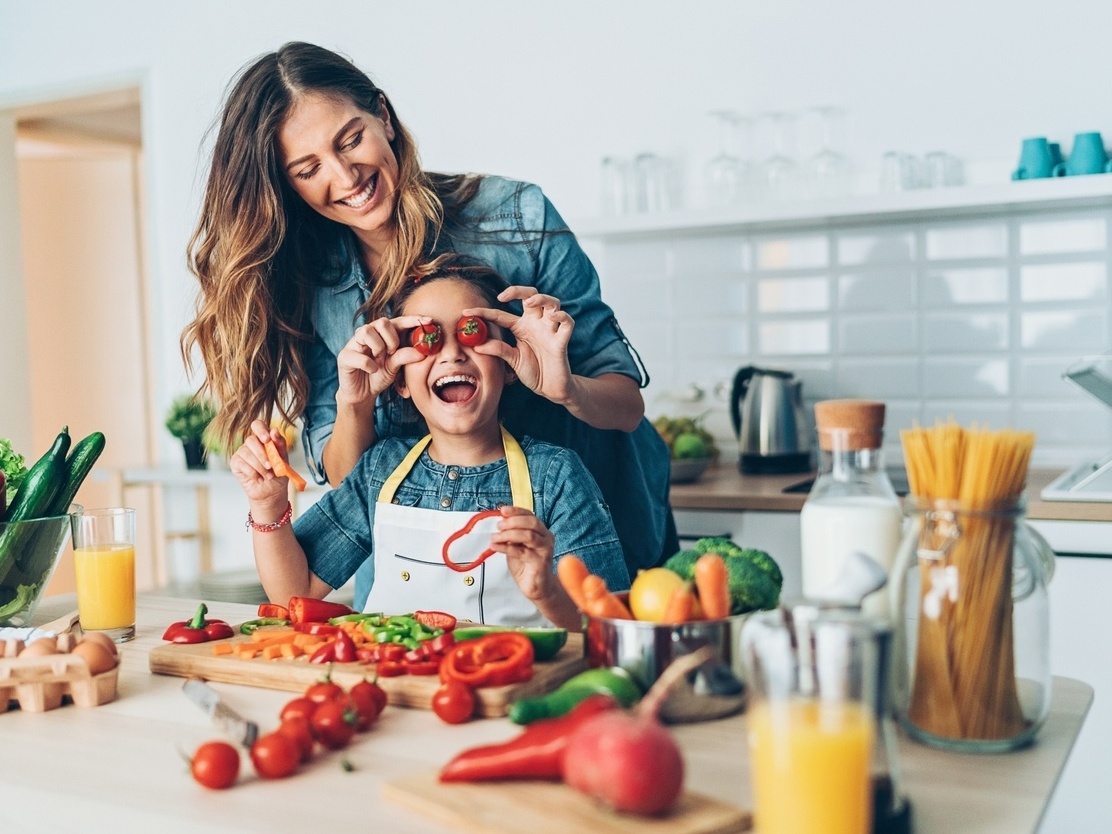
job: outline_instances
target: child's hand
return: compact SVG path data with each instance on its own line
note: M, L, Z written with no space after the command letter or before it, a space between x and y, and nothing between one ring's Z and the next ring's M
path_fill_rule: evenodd
M403 335L419 325L433 321L428 316L400 316L393 318L379 318L369 324L359 327L337 357L339 400L350 405L370 403L393 384L402 366L424 359L422 354L404 342Z
M524 595L533 602L539 602L550 597L558 583L553 572L554 537L545 525L530 511L518 507L508 506L501 509L503 517L499 524L499 529L491 537L491 548L506 555L508 568L516 583Z
M288 478L275 476L267 457L263 442L271 440L282 458L288 462L288 453L284 437L277 429L272 429L259 419L252 423L248 437L229 460L229 466L251 503L252 514L262 516L273 510L276 517L284 513L288 499Z

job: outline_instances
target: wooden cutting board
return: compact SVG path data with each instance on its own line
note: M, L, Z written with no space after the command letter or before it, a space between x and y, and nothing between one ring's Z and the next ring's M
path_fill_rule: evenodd
M286 659L239 658L232 655L213 656L211 642L199 644L165 644L152 649L149 655L150 670L155 673L185 677L197 676L208 680L299 692L321 679L326 666L308 663L306 658ZM507 713L509 704L518 698L545 694L587 667L582 634L570 633L566 645L552 660L535 663L533 677L527 682L499 687L481 687L476 690L478 714L485 717L501 717ZM405 675L378 679L379 683L388 695L392 705L428 709L432 698L440 683L437 675L422 676ZM373 665L333 663L332 679L346 688L372 674ZM235 636L229 642L248 642L249 636Z
M381 790L384 798L425 814L443 823L477 834L565 834L590 831L594 834L732 834L752 830L751 814L746 810L697 793L685 792L671 811L659 817L641 817L608 812L591 799L561 783L534 781L475 783L439 783L436 770L399 778L384 783Z

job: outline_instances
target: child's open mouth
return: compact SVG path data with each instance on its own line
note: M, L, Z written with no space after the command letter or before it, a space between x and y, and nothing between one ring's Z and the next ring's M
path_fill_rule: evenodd
M433 390L441 400L451 403L460 403L468 401L475 395L477 388L477 382L474 377L467 375L453 375L440 378L433 384Z

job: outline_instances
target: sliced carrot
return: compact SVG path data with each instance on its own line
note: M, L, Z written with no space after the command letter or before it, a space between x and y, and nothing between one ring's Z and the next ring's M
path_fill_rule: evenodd
M272 440L268 438L264 443L265 450L273 471L278 477L288 477L298 491L304 491L307 484L304 478L292 468L285 459L281 456Z
M590 574L583 580L582 589L585 600L585 612L593 616L614 619L635 619L627 606L615 595L608 590L604 579L596 575Z
M715 553L705 553L697 560L694 569L694 579L704 616L708 619L719 619L729 616L731 608L731 599L728 581L728 569L722 557Z
M283 644L271 644L273 645L268 645L261 650L261 654L264 659L274 659L282 656Z
M277 638L290 637L296 636L298 632L291 628L260 628L251 633L251 637L252 641L265 643Z
M213 656L229 655L233 653L233 644L224 641L213 643L212 652Z
M682 586L677 588L672 594L664 610L661 623L666 624L682 624L692 621L694 617L695 596L690 583L686 583Z
M318 645L323 641L320 636L308 633L298 633L294 638L292 642L295 645L305 648Z
M239 658L248 659L254 658L259 653L259 648L257 644L251 643L240 643L233 646L233 654Z
M291 643L287 643L279 646L281 656L285 658L293 658L301 656L306 652L300 647Z
M579 557L573 554L566 554L557 561L556 568L558 578L565 591L580 611L586 611L586 601L583 591L583 581L589 574L587 567Z

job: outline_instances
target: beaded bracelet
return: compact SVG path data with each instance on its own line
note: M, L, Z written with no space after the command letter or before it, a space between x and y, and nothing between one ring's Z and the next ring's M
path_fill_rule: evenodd
M249 510L245 527L260 533L268 533L273 532L290 523L292 518L292 502L287 502L287 506L284 512L280 518L272 523L263 524L259 524L254 521Z

